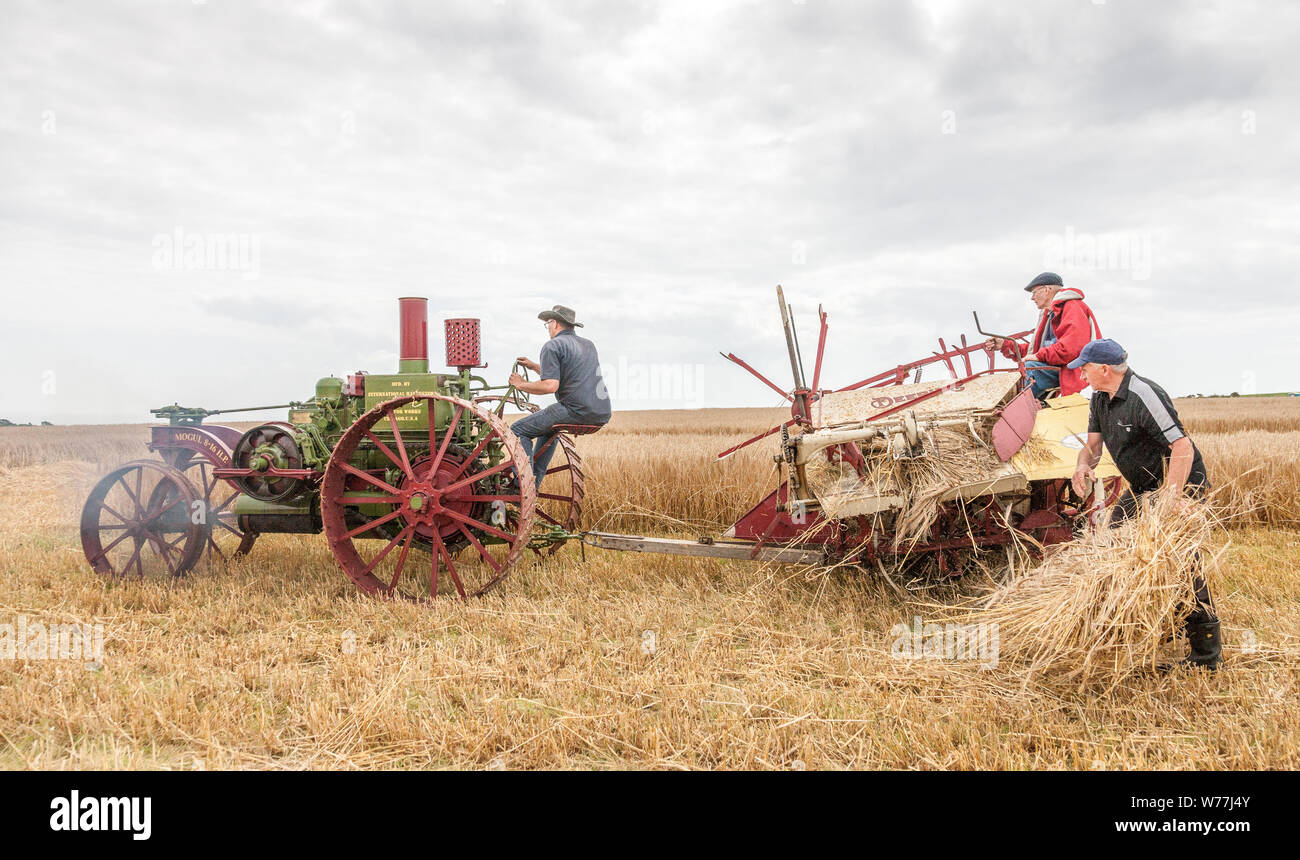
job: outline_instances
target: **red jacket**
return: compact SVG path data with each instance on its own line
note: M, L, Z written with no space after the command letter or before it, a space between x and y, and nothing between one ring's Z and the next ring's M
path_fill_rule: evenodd
M1084 294L1075 288L1063 288L1058 292L1049 308L1041 313L1031 346L1011 341L1003 342L1002 353L1008 358L1022 357L1032 351L1036 353L1039 361L1060 368L1060 396L1067 396L1082 390L1087 384L1080 369L1069 369L1065 365L1077 358L1084 345L1091 340L1103 336L1093 313L1083 300ZM1049 314L1057 341L1045 347L1041 346Z

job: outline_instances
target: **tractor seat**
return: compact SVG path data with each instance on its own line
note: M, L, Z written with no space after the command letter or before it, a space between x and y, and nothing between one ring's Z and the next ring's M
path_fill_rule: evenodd
M605 425L574 424L567 424L562 423L553 425L552 430L556 432L565 433L572 436L587 435L601 430Z

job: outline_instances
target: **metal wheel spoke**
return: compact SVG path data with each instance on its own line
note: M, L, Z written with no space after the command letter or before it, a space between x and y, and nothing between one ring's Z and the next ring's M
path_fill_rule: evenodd
M510 468L514 468L514 463L510 460L503 460L502 462L488 469L473 474L466 478L463 478L447 486L438 489L445 495L463 487L468 486L482 479Z
M404 468L402 460L380 439L373 433L371 429L365 429L364 434L395 466Z
M434 545L431 555L430 582L430 595L431 599L436 598L438 589L441 556L440 552L441 544L438 534L435 532L433 537Z
M169 510L175 507L179 504L185 501L183 497L178 496L155 512L150 513L147 518L147 521L153 521L160 517Z
M396 562L393 578L389 585L388 590L390 593L394 590L403 570L406 559L410 548L414 541L415 530L413 526L409 528L409 533Z
M357 506L377 504L399 504L403 501L401 496L394 495L378 497L352 496L345 495L338 500L342 504Z
M500 573L502 569L500 565L473 534L462 524L458 523L458 528L472 544L479 553L482 558L492 567L495 573Z
M121 522L126 523L132 522L120 514L106 503L101 502L100 507L104 510L109 512Z
M545 474L549 476L550 475L559 472L572 469L570 464L566 463L566 464L548 469Z
M516 539L516 535L511 535L494 527L473 519L458 512L450 509L443 509L445 514L461 522L482 530L491 534L512 542Z
M174 576L176 572L176 566L173 562L169 551L169 547L166 542L151 533L147 539L148 543L154 548L157 555L161 556L168 568L170 574Z
M209 514L218 515L223 513L235 500L238 497L239 493L232 493L224 502L214 508L209 504Z
M217 518L216 522L218 526L225 529L236 536L242 538L244 533L240 530L233 526L225 519L221 518Z
M442 461L457 426L464 412L464 408L457 405L453 417L432 461L428 471L430 475L436 474L437 468ZM432 449L434 440L434 422L429 420L430 445ZM430 410L432 413L432 407L430 403Z
M131 532L126 532L112 542L107 546L102 548L93 558L89 559L92 563L107 556L110 551L127 538L132 536Z
M351 539L375 528L394 519L402 514L401 508L399 508L377 519L371 521L358 528L346 533L344 537Z
M400 495L400 493L397 489L386 482L350 465L341 461L338 465L344 471L356 477L360 478L381 489L391 494Z
M567 502L571 501L571 496L549 493L542 493L538 492L537 498L542 499L546 499Z
M388 420L394 436L394 441L401 458L400 464L405 474L410 478L414 480L414 476L402 436L399 430L395 414L395 410L388 410Z
M449 480L455 480L461 476L464 472L478 457L496 435L495 431L489 431L455 471L450 476Z
M536 514L556 526L564 527L564 524L560 522L549 514L543 509L539 507L536 510Z
M128 571L134 562L137 566L138 575L143 576L143 570L140 561L140 554L142 546L138 537L133 537L134 543L134 550L133 554L123 569L124 574Z
M414 526L408 526L388 542L385 546L365 568L364 573L369 574L389 553L396 545L414 531Z
M135 508L135 518L139 519L143 518L145 512L136 493L132 491L125 480L125 474L118 479L118 483L122 486L133 503ZM137 477L143 473L139 470L137 470Z
M486 502L501 501L507 501L520 502L522 497L518 494L486 495L477 495L457 496L456 501Z
M462 599L467 599L467 595L464 587L457 572L452 559L439 535L435 532L434 537L438 551L446 561L448 571L459 594ZM431 585L431 596L436 596L436 586Z

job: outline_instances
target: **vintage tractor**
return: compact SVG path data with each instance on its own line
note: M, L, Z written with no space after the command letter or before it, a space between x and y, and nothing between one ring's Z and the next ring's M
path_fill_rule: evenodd
M332 553L348 576L364 591L419 598L445 593L465 598L494 588L526 551L555 551L580 524L584 484L581 461L567 431L555 437L558 450L538 491L529 460L502 415L507 402L524 411L536 410L527 395L511 386L492 386L471 371L481 367L478 319L447 319L445 325L447 363L456 373L429 373L426 298L401 298L400 302L401 347L398 372L319 379L312 399L278 406L233 410L210 410L170 406L152 411L169 424L153 427L149 448L159 459L133 461L111 471L92 489L80 519L83 550L94 570L107 575L180 576L206 558L227 558L249 553L259 534L325 532ZM212 415L287 407L289 420L244 429L204 423Z
M929 564L939 575L958 575L974 555L1003 548L1020 543L1035 552L1096 525L1122 490L1122 479L1107 453L1096 469L1097 482L1080 498L1070 484L1086 433L1089 402L1080 394L1049 399L1042 408L1027 386L1024 362L1009 364L980 343L949 346L940 338L939 351L835 390L820 388L828 315L819 309L820 330L811 385L806 383L792 311L778 285L778 298L795 387L788 392L732 354L724 354L790 402L792 418L717 455L721 460L744 447L779 433L777 487L719 537L706 536L694 541L598 533L584 535L587 544L609 549L824 565L846 563L876 569L888 562ZM926 369L942 371L940 379L921 381ZM1009 336L1023 341L1028 330Z
M1095 469L1098 479L1086 495L1076 496L1070 481L1086 430L1088 403L1081 395L1050 399L1042 408L1026 385L1026 369L962 339L928 356L834 390L819 387L829 322L823 310L812 382L806 384L791 307L776 288L795 386L787 392L732 354L725 354L791 403L791 419L719 454L719 458L779 433L776 488L721 535L690 540L579 531L586 476L570 435L593 429L574 426L554 437L559 449L538 493L522 446L502 416L507 403L525 412L538 408L513 386L492 386L471 371L480 367L478 319L445 320L448 375L428 372L426 299L400 299L401 349L398 373L321 378L311 399L287 407L289 420L243 429L202 423L211 415L250 410L156 409L169 425L153 427L149 448L161 459L130 462L110 472L91 490L80 525L85 555L94 569L107 575L181 575L204 559L245 555L261 533L325 533L338 564L364 592L415 598L481 595L498 584L525 552L553 552L570 540L605 549L806 564L851 564L875 569L889 562L926 562L940 574L957 575L974 555L1024 542L1039 548L1070 539L1096 522L1123 488L1109 455ZM921 381L925 369L942 369L941 379Z

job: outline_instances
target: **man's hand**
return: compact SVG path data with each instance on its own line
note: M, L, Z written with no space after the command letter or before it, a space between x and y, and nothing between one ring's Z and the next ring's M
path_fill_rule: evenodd
M514 387L519 388L525 381L521 375L517 373L511 373L509 377L509 384Z
M983 348L988 351L1001 350L1004 342L1004 338L994 337L990 337L983 343Z
M1181 488L1175 487L1167 483L1161 490L1159 494L1159 503L1161 507L1166 507L1176 513L1185 513L1190 509L1192 502L1183 492Z
M1095 474L1092 468L1084 464L1079 464L1072 478L1072 486L1078 496L1082 497L1086 497L1091 488L1095 478Z
M524 356L520 356L516 360L518 364L526 368L535 372L540 372L540 365Z

